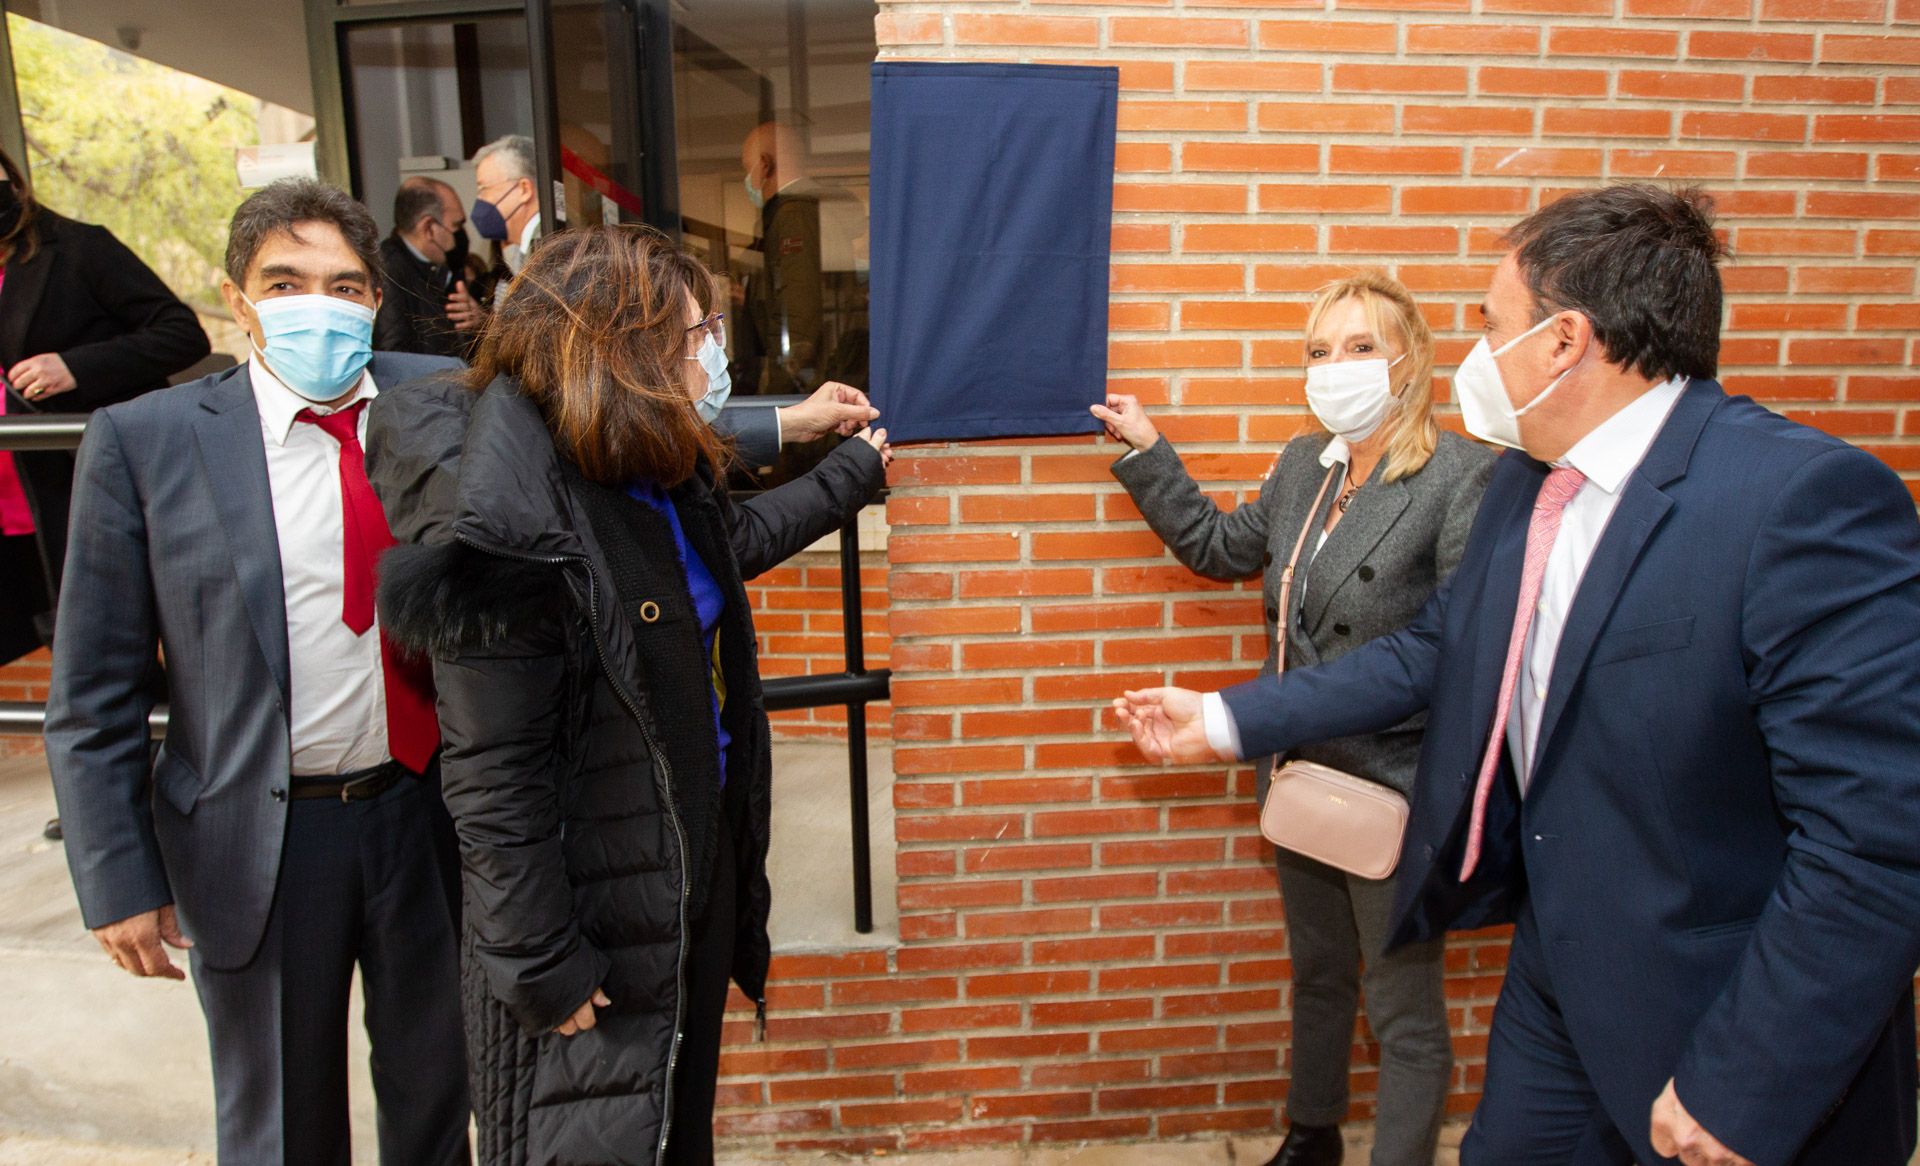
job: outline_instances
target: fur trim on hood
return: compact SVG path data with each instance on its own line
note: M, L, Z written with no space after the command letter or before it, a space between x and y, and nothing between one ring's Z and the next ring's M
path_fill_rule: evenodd
M557 565L512 560L480 551L459 543L393 546L381 560L378 590L379 617L389 637L411 651L438 658L487 649L552 617L557 604L566 600L565 571Z

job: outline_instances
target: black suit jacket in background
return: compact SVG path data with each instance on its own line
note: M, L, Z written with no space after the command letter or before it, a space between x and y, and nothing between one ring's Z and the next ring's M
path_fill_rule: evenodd
M28 357L48 353L60 354L77 383L73 390L29 404L8 386L7 412L86 413L167 385L168 378L208 356L210 344L195 315L138 257L105 228L72 220L41 207L35 219L37 246L32 257L9 261L0 295L0 372ZM16 463L34 515L49 595L57 594L65 555L74 458L63 450L15 454Z
M377 350L466 359L470 336L455 329L446 314L446 300L456 278L446 268L417 258L402 239L392 234L379 246L383 269L383 301L376 316L373 347Z

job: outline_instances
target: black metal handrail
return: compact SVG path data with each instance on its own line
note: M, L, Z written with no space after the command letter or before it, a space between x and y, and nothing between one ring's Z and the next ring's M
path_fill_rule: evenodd
M841 705L847 709L847 727L855 928L860 935L873 931L866 712L866 704L890 698L890 669L865 669L860 585L861 553L856 513L840 529L844 669L843 673L774 678L762 684L767 710L778 711ZM75 449L79 445L87 422L85 414L0 415L0 451L20 452ZM46 708L38 702L0 701L0 735L39 735L45 728ZM727 408L762 408L796 403L804 398L743 398L729 402ZM165 737L169 710L162 704L149 716L152 737Z

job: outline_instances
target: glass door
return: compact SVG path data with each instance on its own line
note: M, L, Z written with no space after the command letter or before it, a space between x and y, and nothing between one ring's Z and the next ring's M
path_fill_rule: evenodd
M485 143L507 134L535 133L526 20L518 14L492 14L437 20L351 24L342 30L341 53L352 188L384 230L390 230L394 197L402 180L420 174L449 183L469 206L475 195L470 158Z

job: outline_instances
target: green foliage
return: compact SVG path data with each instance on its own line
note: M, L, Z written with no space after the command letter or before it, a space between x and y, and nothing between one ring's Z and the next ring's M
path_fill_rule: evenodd
M191 306L206 316L225 317L226 311L217 291L229 218L244 196L235 171L235 147L257 144L260 101L245 94L11 14L8 21L32 183L39 202L69 217L107 226Z

